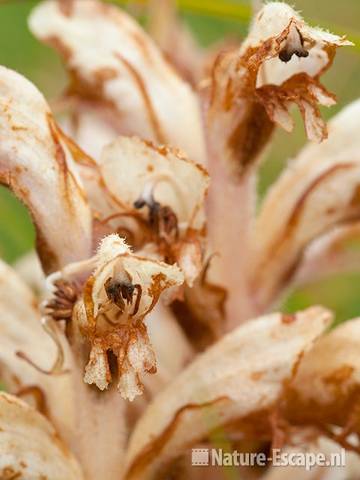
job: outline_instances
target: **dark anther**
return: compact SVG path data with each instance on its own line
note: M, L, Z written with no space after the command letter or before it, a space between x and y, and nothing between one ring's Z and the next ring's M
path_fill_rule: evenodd
M174 234L176 238L178 235L178 223L177 216L171 208L167 206L163 206L152 198L151 201L147 201L141 198L134 203L135 208L139 209L145 206L149 207L149 223L152 230L160 237L168 237Z
M291 42L297 43L297 48L292 48L291 48L288 43L283 50L279 53L279 59L284 62L286 63L290 61L293 55L295 55L300 58L305 58L309 56L309 52L304 48L304 39L301 33L298 28L296 28L296 32L292 36L297 34L299 36L298 37L297 41L294 41L294 37L289 43L293 43ZM295 43L294 46L295 47Z
M309 53L307 50L289 50L288 48L284 48L279 54L279 59L284 62L286 63L290 61L293 55L295 55L300 58L301 57L305 58L308 57Z
M134 202L134 206L136 209L140 209L144 207L147 204L146 201L141 198L138 199L138 200Z
M151 194L148 199L143 199L145 198L141 197L137 200L134 203L134 207L137 209L141 209L146 206L148 207L149 211L149 221L151 225L155 220L161 207L160 203L155 200L152 194Z
M132 301L135 288L135 287L133 284L129 283L122 283L120 287L122 297L127 303L128 305L133 302Z
M114 279L110 277L105 283L104 287L107 295L108 299L112 302L123 312L125 308L125 301L128 305L132 304L135 290L138 292L135 304L133 315L137 313L142 292L141 285L134 285L129 282L122 282Z
M148 205L149 211L149 223L152 229L158 233L159 231L159 227L158 222L160 214L161 208L161 207L160 203L154 201L151 205Z

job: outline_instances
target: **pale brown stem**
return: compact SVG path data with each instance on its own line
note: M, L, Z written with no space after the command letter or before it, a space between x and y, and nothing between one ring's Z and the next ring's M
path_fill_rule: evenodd
M217 266L221 282L228 290L227 315L227 327L230 331L237 325L257 315L256 305L249 294L248 280L249 276L251 248L250 236L255 212L256 192L256 178L254 173L246 174L238 182L226 172L219 160L213 156L210 161L209 169L212 181L208 199L208 224L211 247L214 252L219 252L219 256L214 262Z

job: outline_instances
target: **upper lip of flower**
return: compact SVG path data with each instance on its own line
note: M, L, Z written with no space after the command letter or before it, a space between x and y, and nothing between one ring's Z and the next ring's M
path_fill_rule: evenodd
M340 223L358 218L357 162L348 158L354 153L352 147L328 154L330 142L307 148L293 168L286 171L263 205L254 234L251 203L258 160L276 124L291 131L290 104L299 105L309 139L321 141L328 135L317 104L331 106L336 100L320 83L320 76L330 67L337 47L349 44L345 39L308 27L299 15L285 4L270 2L258 14L241 48L220 54L214 63L209 87L202 94L206 106L203 120L197 93L167 64L155 44L126 14L93 0L75 0L66 2L47 1L36 7L29 23L34 34L60 51L72 75L73 83L67 94L73 97L79 121L74 133L81 139L93 121L102 138L88 145L98 153L93 160L58 127L42 95L32 84L16 73L0 66L0 180L11 188L30 210L38 233L38 251L47 277L48 295L42 306L44 327L51 339L40 330L39 313L31 293L8 267L0 263L0 317L4 325L6 342L0 360L12 391L20 396L32 396L76 454L88 479L106 474L108 478L154 478L191 444L201 441L219 426L251 436L254 419L262 424L265 440L271 442L278 416L301 427L311 421L323 433L342 443L350 432L360 433L349 415L347 425L334 411L337 400L345 411L358 389L358 357L350 347L359 320L323 336L333 316L320 306L292 315L275 314L256 319L225 336L188 366L147 408L130 438L125 460L125 412L112 384L115 378L122 397L132 400L144 390L143 381L152 393L157 387L146 374L156 373L157 359L147 329L147 318L165 289L177 319L185 321L186 338L168 309L156 313L168 317L167 327L173 337L154 341L181 344L180 367L198 350L214 341L224 316L224 301L229 297L228 315L232 321L266 310L296 275L292 271L300 264L307 244ZM55 436L53 427L24 403L0 393L0 431L9 435L2 448L16 459L5 474L46 475L56 478L82 478L81 468ZM323 199L323 208L316 206L317 219L310 218L307 202L310 194L321 196L323 183L335 176L350 175L352 189L339 187L335 200ZM210 261L206 262L208 248L221 251L220 265L228 291L208 279ZM333 138L342 146L344 124L351 129L358 103L331 124ZM63 469L54 475L52 462L31 463L31 454L38 455L39 444ZM24 447L11 429L16 418L16 432L39 441L26 446L30 456L26 463L18 461ZM209 167L213 182L208 203L210 247L206 241L205 200L210 182L204 163ZM327 347L343 352L350 348L346 363L338 354L326 365L321 363ZM203 423L203 415L215 405L218 413ZM16 331L22 317L28 342ZM133 251L116 232L121 230L133 243ZM328 425L342 426L344 435L337 436ZM233 222L222 221L222 215L233 215ZM314 404L314 390L324 397ZM136 135L153 140L122 136L118 133ZM342 204L339 215L332 210ZM51 369L43 364L52 359ZM274 217L270 227L262 226ZM278 230L285 235L278 242Z

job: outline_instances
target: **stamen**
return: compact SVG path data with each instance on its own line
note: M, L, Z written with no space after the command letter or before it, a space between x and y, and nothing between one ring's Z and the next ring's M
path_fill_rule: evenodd
M132 300L135 288L133 284L129 283L122 283L120 287L122 296L127 303L128 305L132 303Z
M134 206L136 209L140 209L147 205L150 209L154 204L158 203L154 197L154 193L157 186L162 182L168 183L173 187L177 194L179 201L183 203L183 192L180 186L174 177L166 174L159 174L151 177L147 183L145 184L144 189L138 200L134 202Z
M132 316L135 316L138 312L141 298L142 294L142 289L141 285L137 284L133 288L137 290L137 295L135 304L133 314L132 312Z
M104 285L105 291L107 296L109 300L115 304L118 307L121 312L124 312L125 308L125 303L120 290L121 283L115 280L111 277L106 280L106 281Z
M125 301L127 305L132 304L135 290L137 290L137 295L135 303L134 310L131 316L135 316L138 311L141 297L142 293L142 287L138 284L133 284L130 282L119 281L111 277L105 282L104 286L108 299L116 305L123 314L125 307Z
M135 209L139 209L143 208L146 204L150 210L153 206L153 205L157 203L155 200L154 195L155 188L161 180L159 179L161 178L156 178L146 183L142 194L140 198L134 203Z
M165 180L173 182L172 177L163 176L159 176L147 183L141 196L134 204L135 208L140 209L146 206L149 208L149 224L159 237L170 240L168 237L172 235L177 239L179 232L177 214L168 206L161 206L161 204L154 199L154 191L159 182Z
M279 56L280 60L286 63L290 61L294 54L295 55L300 58L301 57L305 58L308 57L309 53L304 47L304 40L300 32L296 26L291 25L289 33L287 38L285 47L280 51Z

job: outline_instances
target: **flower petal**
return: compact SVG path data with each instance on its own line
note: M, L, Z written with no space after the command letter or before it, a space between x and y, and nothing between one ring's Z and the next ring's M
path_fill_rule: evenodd
M36 480L42 478L50 478L54 480L79 480L84 478L79 465L59 438L51 424L35 410L15 397L4 393L0 393L0 476L5 479L22 478L29 480Z
M319 340L311 351L302 360L296 375L290 385L287 402L287 416L294 424L315 424L329 429L326 433L331 434L331 426L337 426L341 428L341 432L337 437L346 441L347 437L353 433L360 435L358 404L360 380L360 351L359 347L360 329L360 319L354 319L343 324ZM337 434L332 437L336 440Z
M134 204L146 194L146 190L152 187L156 188L154 195L155 199L162 205L170 207L176 215L179 223L184 224L183 228L202 229L204 220L203 215L199 219L199 214L203 213L205 197L209 184L209 177L205 169L189 159L180 151L164 146L157 147L152 143L136 138L120 137L104 149L100 162L100 168L106 185L112 194L121 196L121 200L130 211L134 209Z
M294 278L294 284L302 284L313 281L328 275L346 272L358 272L360 268L360 221L354 221L347 224L341 225L314 241L306 250Z
M21 278L31 289L37 297L41 298L45 292L45 277L40 263L39 258L35 251L31 251L24 255L15 263L14 268Z
M258 301L262 307L275 299L292 277L301 260L307 246L318 237L331 231L334 227L359 218L360 212L359 196L360 180L360 145L358 131L358 119L360 112L360 100L352 104L334 118L329 126L330 135L328 140L320 145L308 145L283 173L271 189L264 201L256 224L256 241L257 247L254 271L253 287L257 292Z
M147 11L149 21L149 25L148 29L151 36L164 53L168 59L184 79L196 87L201 78L204 73L204 68L206 59L206 50L200 46L192 32L181 18L177 10L175 0L150 0Z
M73 424L73 412L71 402L71 382L68 374L60 375L47 375L43 373L36 366L44 370L50 370L58 354L55 344L42 328L40 314L37 308L37 301L30 289L23 283L14 270L0 261L0 332L1 338L0 361L1 379L5 384L5 388L10 392L30 400L34 400L37 407L50 418L65 440L70 440ZM66 356L66 367L70 366L70 359ZM23 361L24 356L32 362ZM18 357L20 351L22 356Z
M101 107L90 108L77 106L75 111L61 119L60 125L68 136L76 140L77 144L94 159L99 159L103 150L104 146L109 144L118 136L118 132L112 123L108 118L103 118Z
M193 158L199 162L204 162L205 152L199 104L189 85L182 81L164 59L153 42L135 22L125 12L99 1L88 1L79 0L71 2L71 7L66 13L61 7L61 2L48 1L41 4L34 11L30 19L30 28L39 39L55 47L64 58L73 79L70 94L104 107L113 120L113 124L118 133L136 134L160 143L167 143L183 149Z
M32 84L19 74L4 67L0 67L0 181L9 187L22 202L27 206L34 221L37 232L37 247L44 269L48 272L58 269L70 262L85 258L91 253L92 233L92 219L88 204L69 151L61 139L58 128L44 98Z
M205 439L215 428L236 423L241 432L241 421L251 417L258 424L257 414L271 408L279 399L283 391L284 383L292 377L299 359L303 353L325 329L331 319L331 313L319 307L315 307L291 317L275 314L250 322L228 335L193 362L178 378L156 397L140 419L130 440L127 462L127 479L146 479L157 478L160 470L164 472L170 463L177 457L181 456L187 448Z

